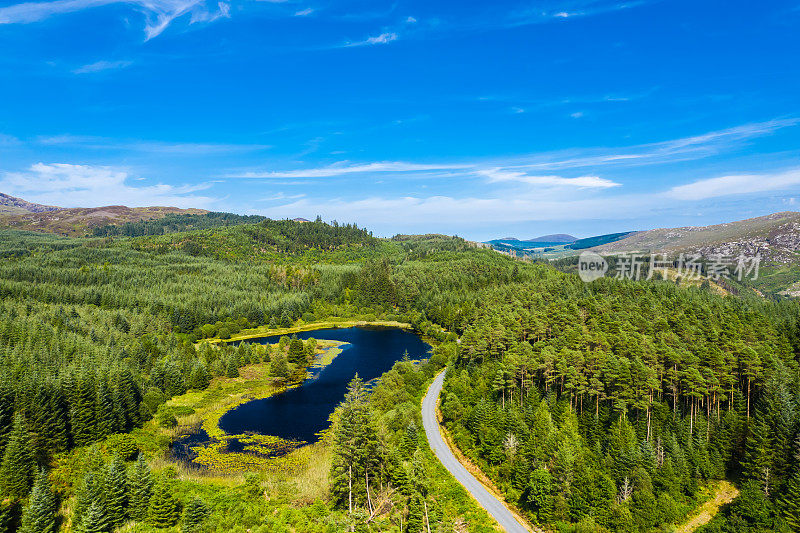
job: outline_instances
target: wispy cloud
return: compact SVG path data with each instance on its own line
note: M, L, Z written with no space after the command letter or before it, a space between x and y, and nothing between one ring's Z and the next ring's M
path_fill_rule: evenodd
M667 213L683 213L687 206L709 206L709 202L719 202L713 198L735 194L797 189L800 184L800 168L777 173L746 176L729 176L699 181L688 185L650 193L604 194L591 194L579 195L568 187L560 188L561 192L553 195L543 195L536 189L511 195L494 193L486 195L404 195L399 197L371 196L354 199L328 198L323 203L313 198L304 198L269 208L268 215L276 218L312 212L321 214L324 218L359 222L385 234L419 231L441 231L447 228L458 228L460 232L478 229L482 232L494 225L499 232L510 224L540 222L614 221L650 218ZM783 199L783 204L794 205L794 198Z
M112 139L103 137L91 136L57 135L39 137L35 140L35 144L50 146L62 145L97 150L129 151L181 155L193 155L243 153L261 151L270 149L271 145L253 144L197 143L180 143L163 141Z
M87 74L110 70L114 70L126 68L134 63L131 61L124 60L112 61L102 60L94 63L88 64L75 69L71 72L75 74Z
M764 174L734 174L699 180L691 183L674 187L667 192L667 196L681 200L694 201L726 196L747 194L788 189L800 186L800 169L792 169L786 171Z
M664 141L642 144L619 148L594 148L534 154L506 160L506 166L510 168L533 170L556 170L618 166L637 166L695 160L712 156L735 148L755 139L773 134L779 130L800 124L800 119L790 118L747 124L703 134Z
M573 186L591 188L607 188L619 186L616 182L597 176L600 169L606 169L663 164L702 159L733 149L752 140L798 124L799 119L779 119L757 123L748 124L698 135L663 141L617 148L589 148L576 150L536 153L512 157L465 161L453 161L437 163L421 163L397 161L387 161L354 163L347 161L321 167L285 170L245 170L227 174L227 178L326 178L359 174L393 173L399 176L427 172L447 172L446 176L480 177L495 182L503 181L524 183L541 186ZM550 172L579 174L575 176L561 177Z
M258 201L263 202L279 201L288 200L294 200L306 197L306 195L302 193L294 194L286 194L280 191L279 193L266 197L258 199Z
M445 226L452 228L458 227L462 230L484 226L488 224L504 226L508 224L538 221L613 220L619 219L622 212L624 219L647 213L656 205L652 198L630 195L611 198L586 198L562 197L548 200L532 194L512 197L481 197L471 196L461 197L441 195L433 196L419 196L409 195L395 198L374 196L353 200L334 198L321 203L309 198L271 207L265 213L274 218L299 216L296 213L319 213L326 219L357 222L390 234L405 231L435 231Z
M565 20L580 17L592 16L625 10L651 3L653 1L643 0L622 1L616 0L564 0L547 5L537 4L532 7L510 13L504 23L508 26L521 26L545 23L557 20Z
M343 46L347 47L351 47L368 46L380 44L386 44L398 40L398 34L394 32L386 32L379 35L371 37L361 41L347 43Z
M453 169L468 168L468 165L454 164L418 164L402 162L390 162L384 161L364 164L352 165L343 162L333 165L323 167L299 170L256 172L252 171L237 173L232 173L226 176L230 178L258 178L262 179L283 178L327 178L354 174L396 172L403 173Z
M145 30L146 41L160 35L177 17L191 14L190 23L208 22L229 16L230 11L229 4L222 2L210 2L206 0L56 0L47 2L27 2L15 4L0 8L0 24L25 24L38 22L54 16L115 4L130 6L142 13L145 19Z
M484 176L492 183L501 182L518 182L530 185L550 187L572 187L588 189L595 188L603 189L621 186L621 184L601 177L589 175L570 178L552 175L530 175L523 172L506 170L499 168L478 170L477 174Z
M315 11L313 8L309 7L304 9L296 11L293 16L299 17L303 17L308 16L314 13Z
M206 196L199 196L194 193L210 188L210 184L174 186L165 184L137 187L128 184L130 176L126 170L109 167L58 163L54 164L36 163L24 172L9 172L0 176L0 189L7 193L37 202L68 207L82 206L115 205L123 201L130 206L147 206L160 205L182 207L210 207L217 199Z

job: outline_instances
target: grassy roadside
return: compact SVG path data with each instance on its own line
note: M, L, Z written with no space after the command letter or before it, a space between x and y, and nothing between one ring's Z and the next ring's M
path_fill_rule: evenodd
M508 508L518 521L531 531L538 533L544 533L544 531L529 522L523 515L520 510L505 500L504 496L487 475L466 457L456 445L447 429L442 422L442 415L437 402L436 415L439 429L445 443L462 466L486 488L486 490L494 496ZM470 494L476 505L480 505L474 497ZM498 531L502 529L498 525Z

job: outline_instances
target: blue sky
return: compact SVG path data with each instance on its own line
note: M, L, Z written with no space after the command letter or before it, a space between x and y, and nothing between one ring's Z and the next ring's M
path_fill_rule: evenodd
M709 224L794 209L800 193L800 2L566 0L479 2L285 0L59 0L23 3L0 0L0 191L33 201L64 206L127 205L173 205L281 217L302 217L355 222L378 233L441 232L477 239L568 232L578 236L655 227Z

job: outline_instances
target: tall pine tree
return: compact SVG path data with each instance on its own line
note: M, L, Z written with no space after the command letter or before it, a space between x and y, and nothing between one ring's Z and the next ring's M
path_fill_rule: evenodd
M127 517L128 497L128 486L126 475L125 466L121 458L117 455L107 469L104 482L105 486L105 492L106 510L110 527L117 527L123 524Z
M361 379L356 375L349 384L345 399L340 408L334 424L334 456L332 466L332 476L333 482L332 491L337 503L351 510L356 506L366 503L367 497L366 486L369 481L373 486L378 480L380 458L378 436L367 399L367 392Z
M140 454L129 479L129 514L131 518L137 521L142 521L146 520L150 500L153 493L153 478L144 456Z
M33 483L35 472L35 461L31 451L31 440L21 414L16 414L14 422L14 427L7 443L0 468L0 485L5 495L15 500L23 499L29 492Z
M42 469L36 479L31 496L23 512L22 525L19 533L54 533L56 526L57 503L56 498L52 491L48 475L46 471Z
M180 502L173 496L173 488L167 480L161 480L154 488L148 509L147 520L153 526L159 528L165 528L170 527L176 524L180 517Z
M109 525L107 516L103 504L99 501L94 501L89 507L79 526L75 529L80 533L105 533L109 531Z
M181 533L202 533L205 529L204 525L210 511L206 504L198 498L195 498L190 501L186 507L181 528Z
M787 481L783 487L780 496L778 496L778 507L782 516L793 531L800 531L800 466L798 469Z

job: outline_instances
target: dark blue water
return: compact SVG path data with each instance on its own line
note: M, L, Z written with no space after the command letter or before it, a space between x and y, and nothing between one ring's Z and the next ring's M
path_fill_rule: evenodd
M310 338L342 341L350 344L342 346L343 351L317 375L297 387L268 398L250 401L223 415L218 424L227 434L240 434L252 432L308 442L316 441L316 433L328 427L328 416L343 399L348 383L356 373L366 382L378 377L390 369L396 361L401 359L406 351L411 359L427 359L430 346L414 334L397 328L353 327L309 331L296 334L301 340ZM256 343L276 343L280 336L270 336L246 341Z

